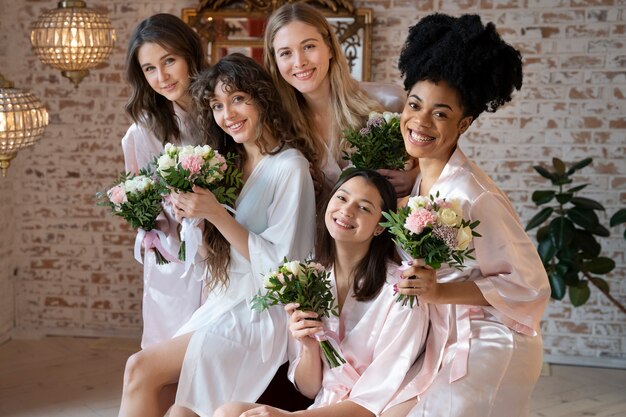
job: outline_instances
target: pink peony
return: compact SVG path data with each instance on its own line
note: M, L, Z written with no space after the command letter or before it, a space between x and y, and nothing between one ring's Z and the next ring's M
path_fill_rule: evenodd
M412 211L410 215L407 218L404 227L408 230L416 234L421 234L424 228L435 223L437 218L435 214L423 208L419 208L416 210Z
M191 175L197 174L201 169L204 163L204 160L201 156L192 154L188 154L181 158L180 163L183 169L189 170Z
M110 201L115 204L119 205L128 201L127 199L126 192L124 188L123 184L119 184L107 191L107 195Z

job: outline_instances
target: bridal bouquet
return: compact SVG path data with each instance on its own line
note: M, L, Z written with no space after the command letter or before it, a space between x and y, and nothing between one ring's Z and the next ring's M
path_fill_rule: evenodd
M338 316L333 295L331 289L332 288L329 274L322 265L311 261L302 262L295 260L290 262L285 258L283 263L277 270L266 275L264 286L267 291L263 296L260 292L251 301L251 308L257 311L261 311L278 304L284 305L297 302L302 310L315 312L320 317ZM332 368L339 366L345 361L331 342L333 341L324 334L316 335L328 365Z
M141 263L140 249L143 241L146 250L153 249L156 257L157 264L165 264L177 259L170 255L168 249L163 246L166 241L164 234L155 229L157 217L162 210L163 195L167 193L167 188L160 182L153 179L145 170L138 175L122 174L114 186L104 193L100 192L95 195L100 201L98 205L110 207L114 214L123 218L135 229L139 230L135 245L135 258Z
M356 168L381 169L403 169L408 159L402 135L400 131L400 117L399 113L384 112L383 114L372 112L369 116L366 126L359 130L353 129L347 130L343 135L349 146L348 151L344 151L343 160L349 160Z
M168 143L165 147L164 151L155 161L156 172L168 187L178 192L191 192L194 185L207 189L213 193L219 202L232 211L229 206L233 206L242 183L242 173L234 166L232 154L225 157L207 145L201 146L178 146ZM181 244L179 252L179 259L185 261L186 265L185 272L189 270L202 239L202 233L199 227L201 219L194 219L184 218L180 234L181 238Z
M380 224L388 229L391 234L395 236L394 241L413 259L423 258L426 264L434 269L439 269L443 263L458 269L463 268L465 259L474 259L472 254L474 249L470 247L473 237L481 237L474 229L481 222L477 221L471 222L463 219L459 200L452 200L448 201L437 193L436 196L415 196L410 198L406 207L401 208L396 212L382 212L387 221ZM416 297L399 294L396 301L412 306L416 301Z

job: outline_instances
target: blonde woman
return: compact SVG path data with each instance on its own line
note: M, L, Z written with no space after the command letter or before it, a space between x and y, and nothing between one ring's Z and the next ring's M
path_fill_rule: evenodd
M342 132L349 128L362 126L371 111L383 111L382 105L368 96L350 74L348 64L337 39L326 18L316 9L304 3L283 4L269 19L265 33L264 48L264 61L288 109L299 109L293 112L296 123L302 135L310 139L321 159L328 184L334 184L345 165L342 156L346 144L342 141ZM418 171L417 165L406 171L380 170L382 174L390 180L399 196L407 195L411 189Z

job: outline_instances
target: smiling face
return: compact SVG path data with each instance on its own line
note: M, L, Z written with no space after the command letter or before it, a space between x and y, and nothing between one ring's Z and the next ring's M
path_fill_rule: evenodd
M381 195L376 187L360 176L355 176L344 183L333 195L329 201L325 214L325 225L331 237L338 243L362 244L369 245L374 236L382 233L383 229L378 223L380 222L383 202Z
M182 56L169 52L157 43L147 42L138 49L137 56L137 60L147 81L154 91L163 96L169 100L178 104L184 109L188 109L191 103L191 99L188 90L190 83L189 70L187 62Z
M433 159L446 162L452 154L456 146L459 137L469 126L472 120L471 116L465 116L459 100L458 92L443 81L436 83L429 81L419 81L413 87L410 92L401 117L400 126L407 152L411 157Z
M213 115L220 128L233 138L236 143L244 144L255 141L260 131L260 116L257 107L249 94L239 91L230 91L222 81L219 81L216 86L213 97L211 98L210 103Z
M282 77L291 85L303 94L313 93L323 85L329 85L328 74L329 67L332 56L331 51L320 33L315 27L299 21L293 21L284 26L276 32L272 44L278 69Z

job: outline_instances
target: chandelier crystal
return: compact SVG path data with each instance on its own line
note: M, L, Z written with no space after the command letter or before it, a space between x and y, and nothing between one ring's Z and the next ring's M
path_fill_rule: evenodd
M0 170L5 178L11 161L15 156L18 150L32 145L41 138L48 123L48 115L47 111L37 97L28 91L14 87L13 83L6 80L0 73Z
M111 55L116 39L115 31L107 15L92 9L87 8L85 1L78 0L59 1L57 9L50 10L41 15L33 25L31 33L31 43L36 54L42 62L62 71L63 76L69 78L76 87L84 77L88 75L90 69L105 61Z

